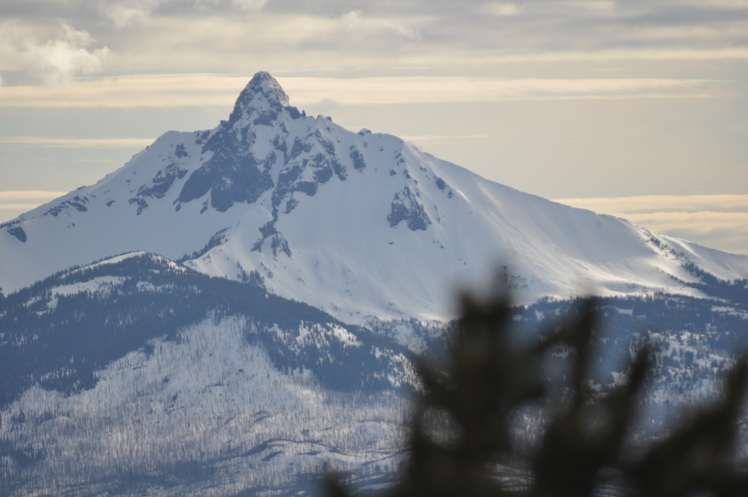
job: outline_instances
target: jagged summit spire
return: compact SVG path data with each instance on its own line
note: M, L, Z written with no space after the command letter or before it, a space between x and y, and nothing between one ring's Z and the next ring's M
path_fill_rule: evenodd
M281 105L287 106L290 103L288 97L276 79L271 76L268 72L260 71L255 74L242 93L250 92L255 95L260 94L269 100Z
M289 99L279 83L268 73L264 71L260 71L255 74L238 97L229 122L232 122L240 117L240 116L253 110L278 110L289 105Z

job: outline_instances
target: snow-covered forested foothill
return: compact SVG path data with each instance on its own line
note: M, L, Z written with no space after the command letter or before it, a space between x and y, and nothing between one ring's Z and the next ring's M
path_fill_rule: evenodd
M317 475L323 466L351 472L356 486L373 489L391 480L402 460L403 420L408 417L409 399L416 386L410 350L438 352L444 348L450 325L423 324L412 320L370 320L367 327L346 324L310 306L271 295L262 285L209 277L167 259L149 253L133 253L60 273L4 298L0 307L0 380L3 390L0 430L3 492L9 495L35 495L53 492L59 495L235 495L248 489L258 495L291 495L314 492ZM595 387L604 389L623 381L623 362L644 339L661 350L648 400L647 417L641 421L643 433L656 433L668 423L667 407L685 402L701 402L715 396L717 381L733 363L733 352L748 345L744 332L748 307L740 303L745 287L725 284L713 290L724 297L731 290L736 296L729 306L723 298L695 298L686 296L606 297L597 303L603 318L602 342L606 345L596 372ZM517 307L513 320L518 336L528 339L574 310L575 302L544 299L530 306ZM540 421L529 416L520 436L532 439L539 434Z
M358 327L350 327L311 307L267 294L263 288L200 275L155 255L142 254L64 272L8 297L0 315L2 364L3 406L0 433L4 494L21 495L50 492L57 494L150 492L154 495L231 495L248 488L293 490L318 472L323 462L355 471L361 478L393 472L399 460L400 424L406 408L404 392L411 391L415 381L406 349Z

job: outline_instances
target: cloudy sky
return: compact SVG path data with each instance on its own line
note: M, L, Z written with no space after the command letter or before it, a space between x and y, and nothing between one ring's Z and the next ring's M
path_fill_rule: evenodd
M353 1L347 0L2 0L0 7L0 222L78 186L93 183L122 164L166 130L210 129L227 116L238 93L256 71L267 70L279 80L295 105L310 113L328 115L347 128L393 133L416 143L425 150L511 187L585 208L626 217L642 225L722 249L748 254L748 0L573 0L498 2L448 0Z

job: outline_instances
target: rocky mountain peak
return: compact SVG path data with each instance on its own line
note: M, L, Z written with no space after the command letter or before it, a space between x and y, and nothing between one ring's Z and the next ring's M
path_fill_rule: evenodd
M259 116L266 116L272 118L285 107L289 106L289 98L280 85L268 72L260 71L254 75L237 99L228 123L232 124L242 119L243 116L248 116L256 114L255 119Z

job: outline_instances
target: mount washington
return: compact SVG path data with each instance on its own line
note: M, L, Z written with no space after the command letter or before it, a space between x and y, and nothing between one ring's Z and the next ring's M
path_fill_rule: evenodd
M131 251L157 253L205 274L239 280L249 273L261 276L270 292L313 305L347 322L364 322L366 317L442 319L451 317L455 289L468 283L474 286L505 264L510 268L505 282L516 289L523 303L545 296L564 298L581 294L618 295L660 292L699 295L686 284L696 280L682 265L689 262L723 281L748 277L748 257L711 250L670 236L656 235L625 220L568 207L491 182L460 167L438 159L396 137L364 130L353 134L324 117L309 117L289 105L289 98L271 75L260 71L241 93L229 118L211 131L167 132L120 169L91 186L83 187L0 226L0 286L7 294L61 270Z
M232 497L314 495L324 465L345 472L349 485L369 491L388 485L405 457L401 443L409 396L418 388L411 353L443 351L456 310L452 304L460 288L509 287L519 303L512 319L520 335L532 337L552 319L574 311L574 297L591 293L600 296L606 351L597 371L600 388L620 380L622 361L643 337L661 351L642 423L648 430L663 426L658 406L709 399L719 376L733 363L735 351L748 348L748 256L734 255L651 232L622 219L565 206L488 181L391 135L344 129L325 116L311 117L294 107L275 79L260 71L241 92L228 119L210 131L168 132L95 185L84 186L0 226L0 496L199 496ZM540 424L530 419L520 432L537 437Z

